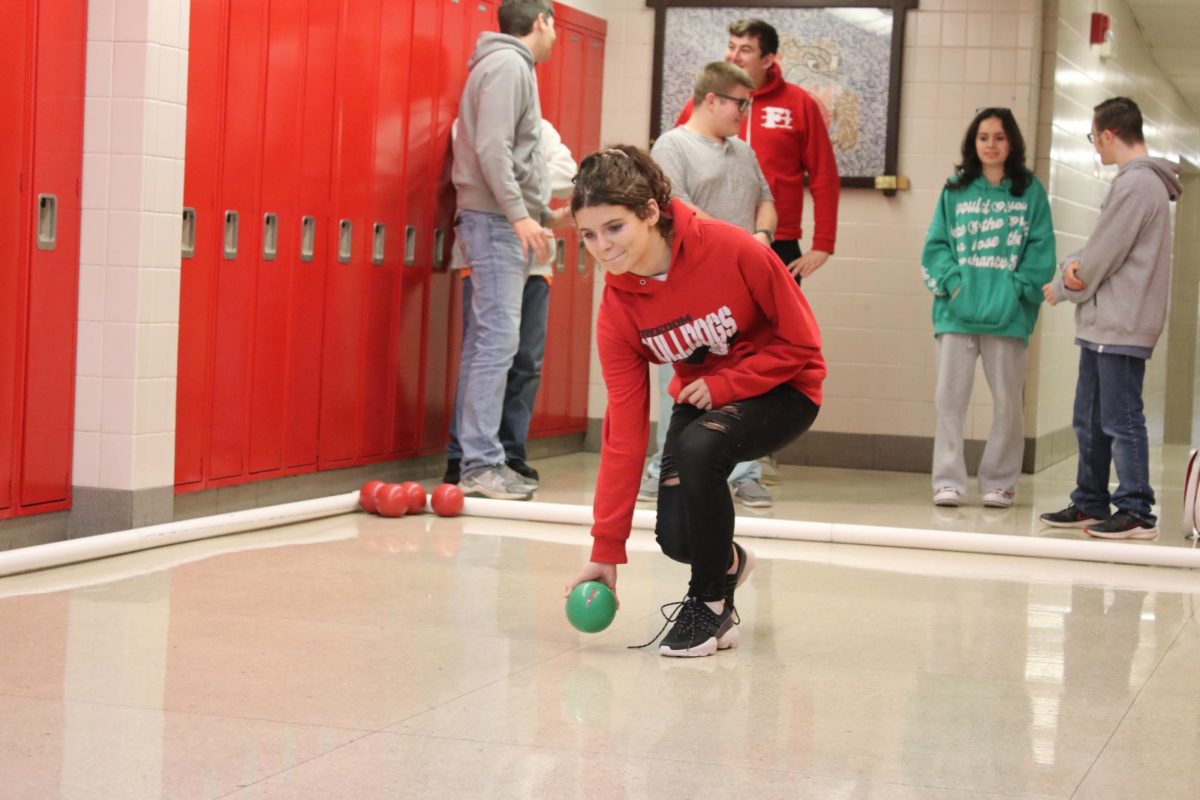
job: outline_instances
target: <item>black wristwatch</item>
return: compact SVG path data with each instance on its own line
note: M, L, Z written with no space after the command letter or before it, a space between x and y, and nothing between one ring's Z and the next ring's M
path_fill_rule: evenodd
M757 234L761 233L766 235L769 243L774 243L774 236L773 232L768 229L758 229L753 232Z

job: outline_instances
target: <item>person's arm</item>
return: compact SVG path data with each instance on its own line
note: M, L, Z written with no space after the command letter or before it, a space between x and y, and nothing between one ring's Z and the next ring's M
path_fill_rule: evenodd
M619 302L606 290L597 322L597 344L608 401L602 429L600 463L593 506L592 548L591 562L617 564L627 562L625 545L630 533L634 509L649 437L649 373L646 359L635 341L636 331L624 334L620 328L620 309L608 306Z
M773 240L778 221L776 206L771 199L760 201L756 209L755 222L755 238L769 247Z
M1123 180L1119 178L1114 184L1108 201L1096 222L1096 227L1079 254L1076 277L1083 285L1083 289L1073 290L1067 285L1063 285L1063 298L1077 304L1089 302L1107 278L1124 264L1152 209L1146 195L1138 191L1137 175L1131 174Z
M577 166L569 149L553 126L546 122L543 126L543 147L546 157L552 197L561 199L570 197L574 188L573 179L577 171Z
M835 251L840 190L840 177L838 173L836 158L820 108L814 99L809 98L804 105L804 128L806 136L802 157L802 162L809 179L809 191L813 200L813 237L811 250L801 257L797 272L803 277L808 277L822 266Z
M949 229L954 219L948 215L952 199L948 189L943 188L928 231L921 258L921 265L925 287L936 296L951 296L961 281L961 268L955 251L955 241Z
M747 146L750 157L753 161L754 168L759 187L758 203L756 207L754 230L755 237L768 246L773 242L778 223L778 216L777 209L773 201L773 195L755 153Z
M702 377L706 384L713 408L736 400L762 394L790 380L802 371L809 362L820 356L821 338L814 316L798 286L773 252L762 248L744 248L739 255L739 270L755 303L773 330L773 338L769 343L735 365Z
M1036 305L1043 300L1043 286L1054 278L1056 242L1048 201L1040 183L1034 179L1024 193L1029 205L1029 227L1013 277L1023 299Z

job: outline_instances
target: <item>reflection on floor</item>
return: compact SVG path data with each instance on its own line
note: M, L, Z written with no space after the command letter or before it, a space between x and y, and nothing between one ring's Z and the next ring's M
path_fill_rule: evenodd
M619 583L621 610L609 630L587 637L566 626L561 587L587 556L588 534L578 527L477 519L379 518L353 514L0 580L0 798L572 798L846 798L880 800L1037 797L1171 800L1200 797L1200 696L1193 677L1200 658L1200 579L1191 571L750 539L761 565L739 594L742 647L707 659L677 660L626 647L646 640L659 626L658 605L681 598L687 569L658 555L651 534L636 532ZM1017 508L994 517L971 505L947 522L934 515L925 476L785 468L774 516L1031 535L1034 512L1061 505L1074 468L1065 465L1021 483ZM538 500L587 503L595 477L595 457L571 456L539 462L545 481ZM1176 503L1165 491L1162 543L1129 546L1182 546Z

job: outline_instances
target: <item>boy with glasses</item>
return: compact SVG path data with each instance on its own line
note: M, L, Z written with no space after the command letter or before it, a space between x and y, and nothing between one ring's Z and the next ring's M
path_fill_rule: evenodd
M1164 159L1150 157L1144 140L1142 115L1135 101L1119 96L1096 105L1089 139L1104 164L1119 167L1092 235L1082 249L1065 257L1062 273L1042 289L1050 305L1067 300L1075 303L1076 343L1081 348L1073 424L1079 446L1077 485L1065 510L1040 515L1044 525L1084 529L1090 536L1109 539L1155 539L1159 534L1153 509L1155 494L1150 484L1148 442L1142 395L1145 367L1165 323L1168 305L1172 237L1169 203L1182 195L1178 165ZM1115 464L1119 485L1111 496L1108 489L1110 462Z

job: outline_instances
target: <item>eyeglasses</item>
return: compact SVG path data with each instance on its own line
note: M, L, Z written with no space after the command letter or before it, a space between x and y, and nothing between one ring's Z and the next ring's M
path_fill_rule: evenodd
M1093 133L1089 132L1086 137L1088 142L1092 144L1095 144L1097 136L1103 133L1105 131L1101 131L1098 133Z
M713 94L719 98L731 101L737 104L739 112L745 112L749 107L751 103L751 99L747 98L740 98L714 92Z

